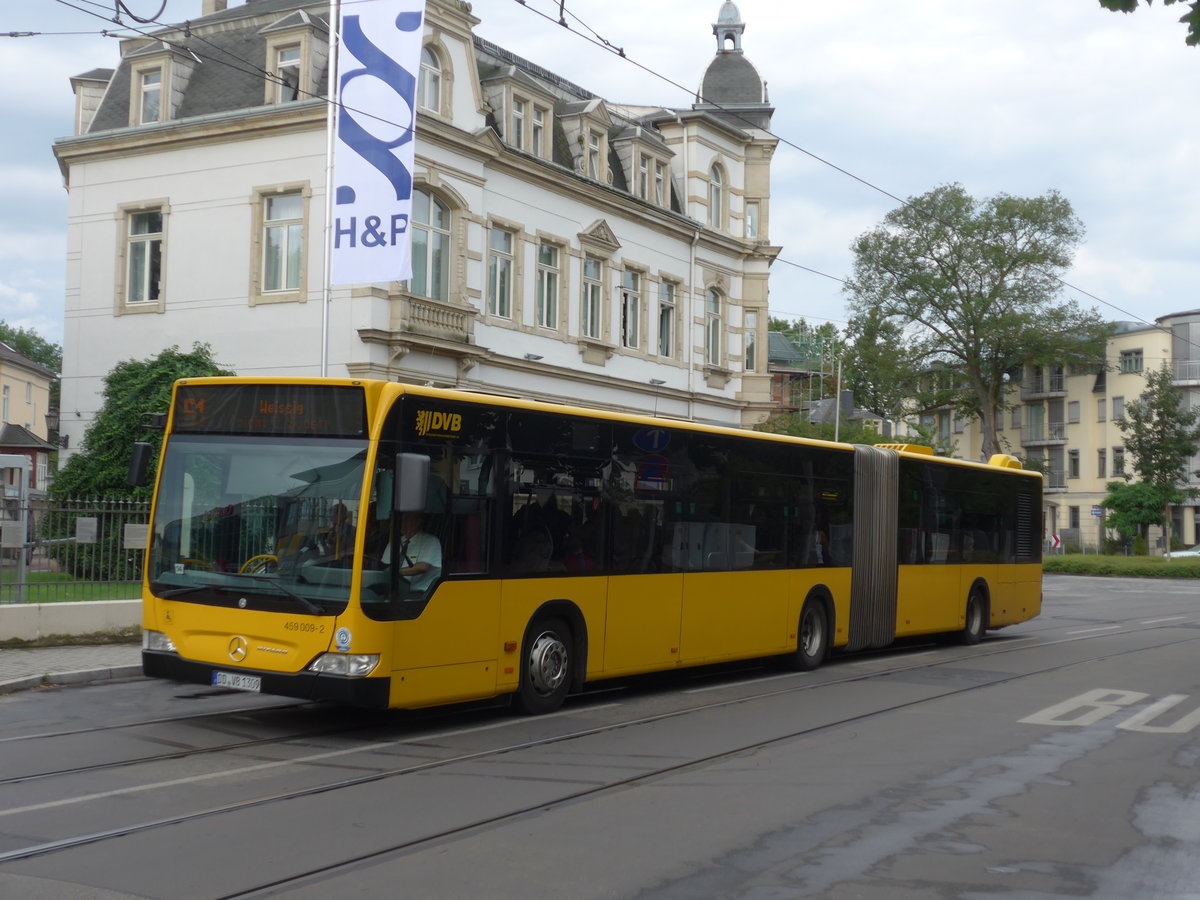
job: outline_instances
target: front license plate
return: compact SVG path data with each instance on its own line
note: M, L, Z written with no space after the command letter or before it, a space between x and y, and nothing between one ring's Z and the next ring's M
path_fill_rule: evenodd
M261 677L222 671L212 671L212 685L235 690L257 692L261 692Z

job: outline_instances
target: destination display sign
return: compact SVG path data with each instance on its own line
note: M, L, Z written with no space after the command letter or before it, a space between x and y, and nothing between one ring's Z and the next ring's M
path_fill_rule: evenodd
M283 384L239 384L235 385L182 385L176 390L174 431L186 433L367 437L365 396L361 388L350 386Z

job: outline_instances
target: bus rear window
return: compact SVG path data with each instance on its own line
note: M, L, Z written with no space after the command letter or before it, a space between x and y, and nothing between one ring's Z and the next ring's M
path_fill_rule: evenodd
M366 438L367 430L365 398L362 388L350 386L283 384L197 385L183 384L176 391L174 431L186 433Z

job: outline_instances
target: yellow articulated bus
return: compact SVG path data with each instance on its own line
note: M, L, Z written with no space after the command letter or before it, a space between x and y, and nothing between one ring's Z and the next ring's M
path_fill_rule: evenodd
M152 676L367 707L415 708L507 695L526 713L558 709L568 692L602 679L750 658L783 656L803 670L817 667L830 650L885 647L899 637L936 634L976 643L986 631L1037 616L1041 602L1041 478L1005 455L983 464L941 459L915 448L855 446L372 380L199 378L176 383L159 465L144 582L143 671Z

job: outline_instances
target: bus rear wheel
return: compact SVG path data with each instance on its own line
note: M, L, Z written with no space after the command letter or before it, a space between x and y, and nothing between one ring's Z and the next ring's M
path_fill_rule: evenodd
M570 631L562 620L555 618L539 619L528 631L523 647L520 683L515 698L517 708L523 713L534 715L552 712L561 706L570 689L572 661L572 644Z
M958 634L958 642L964 645L974 645L980 642L986 630L987 618L987 606L982 590L977 586L972 588L969 594L965 611L965 623L963 628Z
M818 668L827 654L829 645L829 630L825 607L818 599L812 598L805 602L800 615L797 636L797 648L791 659L791 664L794 669L808 671Z

